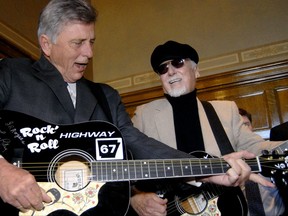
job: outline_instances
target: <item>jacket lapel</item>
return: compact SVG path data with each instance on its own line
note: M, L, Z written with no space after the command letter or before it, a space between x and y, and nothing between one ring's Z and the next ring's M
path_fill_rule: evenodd
M174 125L173 112L172 107L169 102L165 99L155 111L156 112L155 117L155 123L159 136L160 141L176 149L177 149L176 142L175 129Z
M73 119L75 114L75 110L67 88L67 83L65 82L64 81L62 76L58 70L42 55L40 59L33 64L34 71L34 75L48 85L49 87L54 93L58 100L58 104L59 102L70 116L72 120ZM50 102L52 103L56 102L55 100L54 102ZM42 96L45 97L45 95Z
M77 83L77 94L76 107L75 122L79 122L86 121L90 120L94 110L98 102L97 101L91 90L87 84L84 79L80 79Z

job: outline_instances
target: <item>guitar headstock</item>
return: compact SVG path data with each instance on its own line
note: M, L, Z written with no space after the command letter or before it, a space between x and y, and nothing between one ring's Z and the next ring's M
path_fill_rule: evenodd
M259 157L261 165L261 170L262 168L261 174L267 177L270 177L272 182L276 184L276 185L280 183L281 182L286 185L288 184L288 151L286 150L282 153L277 152L279 151L274 150L270 152L266 150L264 151L263 151L261 156Z

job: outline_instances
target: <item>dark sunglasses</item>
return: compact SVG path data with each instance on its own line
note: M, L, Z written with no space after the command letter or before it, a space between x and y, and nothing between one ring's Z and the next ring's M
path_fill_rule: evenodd
M158 70L157 68L157 73L161 75L162 75L168 72L169 67L170 63L173 67L178 68L184 67L183 66L185 62L185 59L174 59L166 63L159 65Z

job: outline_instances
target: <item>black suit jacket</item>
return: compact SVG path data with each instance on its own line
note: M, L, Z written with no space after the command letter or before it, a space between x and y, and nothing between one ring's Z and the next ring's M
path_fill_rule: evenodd
M12 110L24 113L54 124L70 124L92 120L100 120L109 121L98 102L88 83L89 81L84 78L77 81L77 96L76 107L75 109L67 89L67 85L64 81L62 75L43 55L39 60L35 62L24 58L8 59L4 59L0 61L0 109ZM101 84L104 93L107 98L114 124L118 127L122 134L126 145L132 152L135 159L152 158L174 158L191 157L190 155L176 150L164 144L146 136L134 127L117 91L111 87L105 84Z
M270 131L270 140L273 141L279 141L288 140L288 122L284 122L286 123L283 123L277 126L273 127Z

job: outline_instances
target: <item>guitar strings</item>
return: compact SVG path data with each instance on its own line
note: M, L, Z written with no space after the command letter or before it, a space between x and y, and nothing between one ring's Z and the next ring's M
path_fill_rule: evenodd
M109 181L126 180L149 179L149 173L154 173L158 171L157 168L159 166L164 167L162 172L169 171L173 172L173 169L178 169L182 170L184 168L179 164L174 165L173 160L137 160L133 161L126 160L122 161L108 161L101 162L97 161L89 162L81 162L91 169L92 165L92 170L98 172L91 175L87 176L88 179L95 180L104 180ZM193 166L198 167L199 170L204 169L216 169L222 170L221 174L224 174L231 166L227 166L225 172L223 170L223 164L227 165L225 160L219 159L215 159L213 158L204 163L202 159L199 164L199 160L187 159L191 166L191 175L189 174L185 175L182 173L181 177L205 176L220 174L212 171L208 174L202 175L193 175ZM21 168L23 168L31 172L32 174L35 173L35 177L46 177L47 167L51 164L47 162L27 163L26 162L21 164ZM284 163L283 158L272 159L268 158L264 158L260 157L259 160L262 168L269 168L277 171L278 170L285 172L287 171L287 167L283 168L283 165L279 165L280 164ZM255 166L258 167L258 162L254 159L245 159L245 162L251 167ZM125 174L131 169L131 166L135 172L133 177ZM144 168L148 173L144 173L143 168L143 163L148 164L149 171ZM178 177L180 176L164 176L166 175L160 177L155 175L155 179L161 178ZM111 175L117 179L114 179L109 178L109 174L113 174L118 172L118 175ZM72 170L78 167L72 166L65 167ZM57 165L58 167L66 162L58 162ZM151 163L155 164L155 167L149 167L150 162ZM170 161L169 166L165 166L165 162ZM98 178L97 173L103 176L101 178ZM57 170L57 167L53 167L54 170ZM274 166L276 162L279 166ZM108 171L112 173L105 172L105 167L107 172ZM42 174L38 174L42 172L46 172Z
M201 212L202 211L194 211L191 213L192 212L188 212L184 209L192 208L190 204L189 205L188 201L184 203L183 202L188 199L193 197L191 194L190 196L184 197L178 200L177 199L178 204L177 202L176 204L176 200L170 201L168 201L167 208L167 215L170 215L176 212L178 212L182 214L186 213L191 214L193 213L195 215L196 212L197 214ZM178 207L175 205L179 205L177 204L181 205L182 209L181 207L181 213L180 210L176 208ZM197 207L196 205L195 207Z

